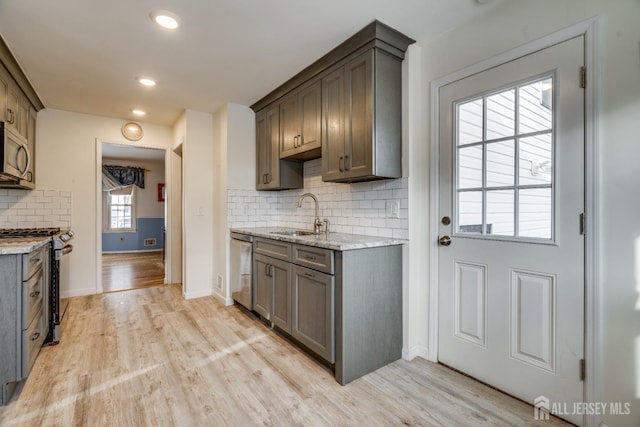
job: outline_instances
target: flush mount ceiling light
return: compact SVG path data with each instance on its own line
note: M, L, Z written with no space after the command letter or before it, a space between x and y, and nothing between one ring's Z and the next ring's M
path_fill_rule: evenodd
M131 110L134 115L139 116L144 116L146 114L145 111L138 109L135 109Z
M144 77L140 77L137 79L139 83L145 86L152 87L156 85L156 82L153 80L149 78Z
M182 21L178 16L171 12L162 10L155 10L150 13L150 17L153 22L157 24L166 29L170 29L172 30L176 29L181 25Z
M136 141L140 140L143 136L143 130L140 124L133 122L127 122L122 126L121 131L125 138L132 141Z

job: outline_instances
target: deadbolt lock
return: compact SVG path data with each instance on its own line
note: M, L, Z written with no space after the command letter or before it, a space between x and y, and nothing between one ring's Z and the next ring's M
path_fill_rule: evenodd
M441 221L443 225L450 225L451 221L450 217L446 216L444 216Z

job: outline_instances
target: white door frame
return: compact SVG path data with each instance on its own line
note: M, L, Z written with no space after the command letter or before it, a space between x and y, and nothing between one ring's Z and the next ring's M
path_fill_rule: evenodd
M461 79L581 35L585 36L585 62L588 78L585 93L585 200L586 207L585 250L585 343L586 377L584 385L584 399L588 402L598 401L599 393L599 385L596 380L599 361L598 344L602 333L598 327L600 316L598 305L601 267L598 254L599 250L597 205L599 207L599 189L597 183L597 173L600 165L598 153L597 128L597 58L596 44L597 18L593 18L544 37L431 82L430 87L430 121L431 125L430 140L430 194L429 248L430 254L428 352L428 359L433 362L438 362L438 251L439 187L439 91L441 87ZM584 426L598 426L599 418L595 416L585 416Z
M103 214L102 205L102 150L104 143L143 148L155 149L164 151L165 176L166 190L167 194L170 194L171 184L171 159L172 149L165 146L141 143L131 143L124 141L107 140L96 138L96 188L96 245L95 249L96 257L96 293L99 294L103 293L102 278L102 221ZM171 227L167 226L165 240L165 283L170 282L172 253L171 248L172 234ZM165 223L169 224L172 217L172 212L170 199L167 199L166 214Z

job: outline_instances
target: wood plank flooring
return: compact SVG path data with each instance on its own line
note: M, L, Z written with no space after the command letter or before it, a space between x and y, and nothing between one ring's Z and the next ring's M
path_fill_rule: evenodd
M534 422L532 407L441 366L417 358L410 362L399 360L343 387L336 382L330 372L239 307L226 307L212 297L184 301L178 284L130 291L72 298L63 325L60 345L42 348L34 367L19 396L0 409L0 425L5 426L397 426L479 426L566 425L556 419L546 422Z
M102 284L104 292L109 292L143 288L153 286L163 285L165 273L162 258L162 251L155 252L104 254L102 256Z

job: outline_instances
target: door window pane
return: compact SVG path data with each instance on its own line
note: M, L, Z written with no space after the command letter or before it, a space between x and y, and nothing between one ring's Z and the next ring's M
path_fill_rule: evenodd
M553 83L552 78L548 78L520 87L518 92L519 102L519 133L522 134L533 132L548 130L552 128L552 93Z
M463 145L471 143L479 142L483 140L483 98L458 105L458 120L457 125L458 145Z
M488 140L513 136L515 132L515 89L510 89L500 93L487 97L487 121L486 125L487 131L486 139Z
M472 101L465 101L457 105L456 132L458 139L455 160L457 210L455 228L456 232L517 239L553 239L553 180L554 174L553 77L549 76L514 85L497 93L492 92Z
M482 179L483 169L482 165L483 161L482 146L458 148L458 188L482 188Z
M549 133L520 139L519 144L519 185L534 185L551 183L553 170L552 159L552 135Z
M537 188L535 189L521 189L519 192L519 222L518 233L520 237L527 237L549 239L552 237L552 195L551 188Z
M486 234L506 236L514 236L514 190L498 190L496 191L487 191L486 196Z
M480 191L470 191L466 192L458 192L458 220L457 222L460 232L467 233L482 233L482 212L483 202L482 197L483 193Z
M514 140L492 143L486 144L486 182L486 187L510 186L514 186L515 166L515 149Z

